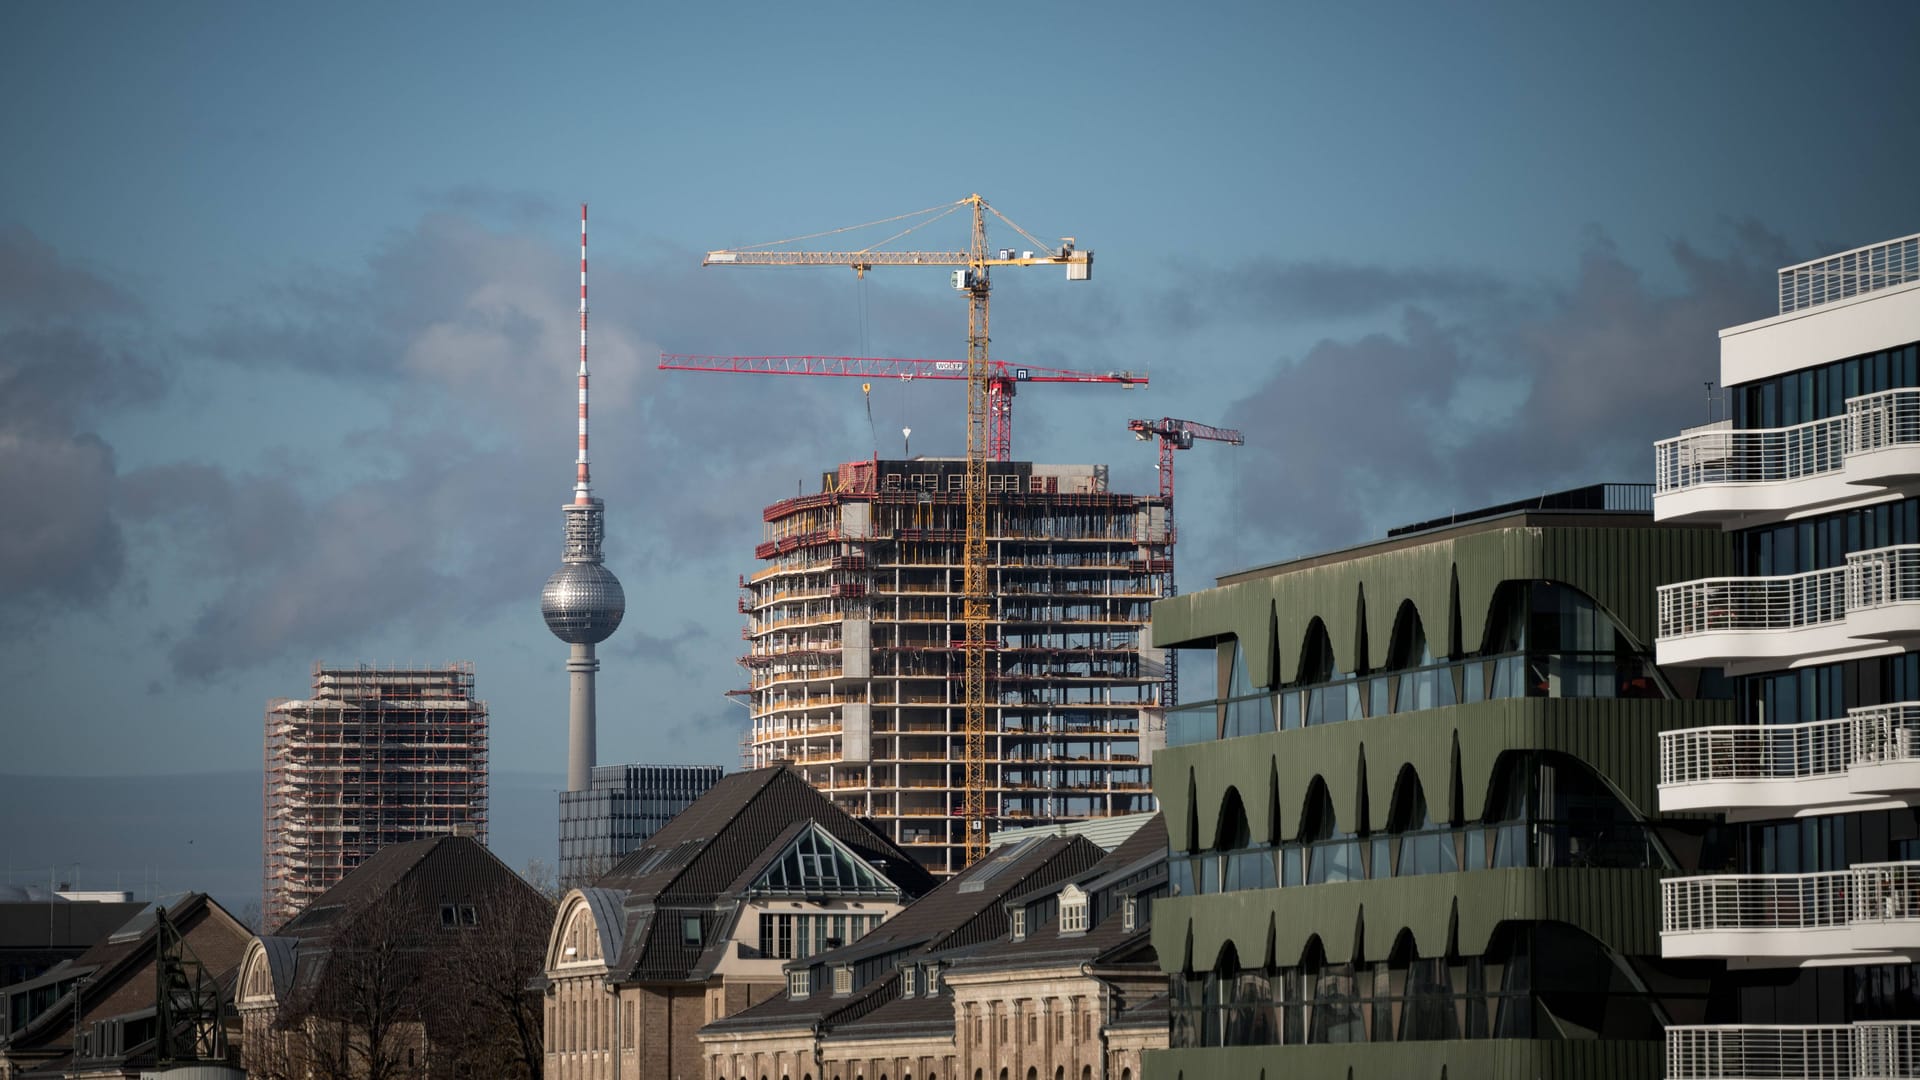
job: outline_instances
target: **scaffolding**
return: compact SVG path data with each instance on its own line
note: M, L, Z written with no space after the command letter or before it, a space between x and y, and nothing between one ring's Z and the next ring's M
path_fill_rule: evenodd
M439 835L461 834L487 842L487 704L474 698L473 664L463 662L430 668L314 667L311 698L271 700L265 714L263 919L267 928L277 928L383 846Z
M750 726L742 747L749 768L788 761L845 811L870 818L935 874L951 874L964 866L965 778L964 459L854 461L824 475L820 491L767 506L758 572L741 580ZM1082 820L1151 811L1155 806L1148 779L1152 753L1164 745L1164 653L1148 644L1149 604L1167 594L1172 566L1165 499L1108 492L1105 466L993 462L988 475L988 561L992 595L989 641L987 771L988 827Z

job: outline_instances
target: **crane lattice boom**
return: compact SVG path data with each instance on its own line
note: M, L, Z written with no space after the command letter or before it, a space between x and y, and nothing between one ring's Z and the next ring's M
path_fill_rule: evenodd
M986 704L987 650L994 646L989 630L990 590L987 562L987 463L998 448L989 433L995 385L992 364L988 357L990 268L1063 264L1070 282L1091 279L1093 251L1076 249L1074 238L1063 238L1057 247L1045 244L995 210L977 193L959 201L829 232L837 234L875 225L912 221L881 242L885 244L964 209L971 212L970 245L968 251L884 251L879 244L857 251L770 250L826 233L740 249L711 250L702 261L706 266L845 266L861 274L877 266L953 266L952 287L968 296L966 526L963 553L964 639L958 643L966 655L965 680L964 853L968 866L987 852ZM1028 249L988 249L985 218L990 212L1033 246Z
M1162 418L1158 420L1135 419L1128 421L1128 429L1141 441L1158 438L1158 470L1160 495L1165 504L1167 539L1170 560L1177 537L1174 515L1174 450L1191 449L1196 440L1216 441L1234 445L1244 445L1244 437L1239 430L1222 428L1182 419ZM1172 708L1178 704L1178 651L1167 652L1162 701L1164 707ZM1177 595L1178 591L1174 570L1168 572L1167 596Z

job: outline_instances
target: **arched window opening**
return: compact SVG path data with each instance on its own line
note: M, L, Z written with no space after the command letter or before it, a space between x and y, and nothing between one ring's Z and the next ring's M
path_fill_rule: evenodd
M1541 751L1513 751L1502 755L1496 763L1481 823L1467 827L1466 861L1468 867L1585 867L1640 868L1669 866L1673 864L1650 830L1587 765L1570 756Z
M1303 689L1292 693L1283 693L1281 700L1281 727L1292 728L1344 721L1364 715L1359 684L1351 674L1340 670L1331 639L1322 620L1316 618L1310 622L1303 644L1299 675L1295 685Z
M1308 884L1355 880L1363 877L1359 840L1352 832L1341 829L1332 799L1324 781L1317 777L1310 786L1300 835L1301 843L1302 879Z
M1250 825L1237 789L1229 787L1223 801L1216 839L1219 851L1217 873L1222 891L1235 891L1274 887L1278 884L1275 854L1267 845L1255 847L1252 840ZM1204 880L1217 871L1210 867L1202 870L1202 890L1206 891Z
M1372 875L1376 878L1391 876L1400 877L1459 871L1460 867L1460 831L1434 819L1417 772L1409 765L1402 768L1396 783L1387 821L1387 835L1372 837Z
M1230 738L1274 730L1273 696L1264 690L1253 686L1242 644L1236 639L1233 644L1223 722L1223 737Z
M1454 683L1455 666L1437 660L1418 611L1409 600L1400 605L1389 649L1388 671L1400 673L1373 679L1370 685L1370 707L1373 715L1419 711L1455 704L1458 697Z

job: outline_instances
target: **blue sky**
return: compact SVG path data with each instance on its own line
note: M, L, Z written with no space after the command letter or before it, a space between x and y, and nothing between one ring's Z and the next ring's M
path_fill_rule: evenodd
M1246 448L1203 447L1180 458L1181 578L1189 588L1234 567L1364 539L1391 525L1576 482L1646 478L1651 440L1703 417L1718 328L1767 315L1775 266L1919 230L1920 101L1901 74L1920 16L1911 4L1465 5L603 5L87 5L16 3L0 16L0 482L0 774L150 776L257 769L265 700L302 692L312 663L474 661L494 718L495 768L558 776L564 756L564 650L538 620L537 587L557 563L571 464L575 203L592 203L596 486L609 505L609 560L630 595L629 622L603 649L601 758L738 763L736 576L751 571L761 506L874 447L856 383L661 374L658 352L963 356L965 311L936 271L702 271L700 252L816 231L981 194L1037 236L1073 235L1098 253L1094 283L1067 287L1054 271L1005 272L995 281L994 354L1039 365L1150 370L1149 390L1034 388L1018 402L1017 456L1111 464L1117 486L1148 490L1153 453L1125 434L1127 416L1176 416L1245 429ZM874 389L881 448L911 424L920 453L959 453L963 400L952 384ZM496 823L511 862L544 853L551 821ZM59 849L86 852L89 824L79 820Z

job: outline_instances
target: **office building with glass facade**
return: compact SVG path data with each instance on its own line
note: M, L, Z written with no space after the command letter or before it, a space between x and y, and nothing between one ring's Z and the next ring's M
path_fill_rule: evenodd
M1155 643L1195 652L1183 666L1216 665L1215 696L1173 710L1153 778L1170 834L1170 896L1156 905L1152 942L1170 981L1171 1049L1148 1056L1148 1075L1168 1078L1288 1076L1354 1078L1659 1077L1664 1025L1705 1020L1723 964L1660 955L1660 880L1717 857L1721 836L1711 816L1662 814L1656 803L1659 735L1729 720L1718 678L1654 663L1655 591L1660 583L1725 572L1725 539L1711 528L1654 522L1647 485L1601 485L1395 531L1382 541L1226 576L1216 586L1155 605Z
M1659 799L1663 810L1724 814L1731 851L1723 871L1663 881L1662 946L1668 958L1725 957L1732 971L1729 1007L1703 1023L1668 1030L1669 1078L1692 1080L1753 1076L1920 1077L1920 991L1913 962L1920 953L1920 582L1920 236L1911 236L1780 269L1778 314L1719 332L1727 419L1665 439L1656 445L1655 515L1661 521L1706 523L1726 530L1733 557L1727 576L1696 575L1659 590L1657 654L1662 667L1724 671L1734 693L1729 723L1661 735Z
M608 870L719 781L724 770L718 765L694 766L629 764L593 767L589 789L581 791L564 791L559 794L560 818L559 876L562 887L584 885Z

